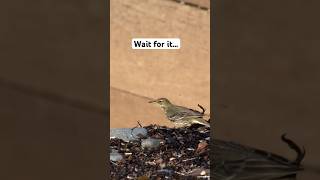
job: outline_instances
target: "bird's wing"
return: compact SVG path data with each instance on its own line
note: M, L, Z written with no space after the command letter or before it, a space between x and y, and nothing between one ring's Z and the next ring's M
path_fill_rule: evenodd
M218 180L254 180L261 179L270 180L278 178L289 177L294 177L301 168L299 164L295 164L287 159L277 155L260 150L240 145L235 143L218 140L213 140L214 162L214 171L213 175Z
M168 114L168 118L173 121L176 121L184 119L188 117L200 117L198 116L194 116L187 112L183 111L177 111L171 114Z
M180 106L176 106L176 107L179 111L184 113L186 117L187 116L194 116L203 117L204 115L203 113L199 112L199 111L184 107Z

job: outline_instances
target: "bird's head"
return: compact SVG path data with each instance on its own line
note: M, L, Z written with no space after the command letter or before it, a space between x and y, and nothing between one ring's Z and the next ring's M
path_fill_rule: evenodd
M149 101L149 103L154 103L159 105L160 107L165 108L171 105L172 105L170 101L168 99L164 98L160 98L155 100Z

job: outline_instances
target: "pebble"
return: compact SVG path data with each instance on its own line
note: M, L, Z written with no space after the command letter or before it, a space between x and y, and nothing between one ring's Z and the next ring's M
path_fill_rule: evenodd
M111 154L110 152L110 160L116 162L121 161L123 158L123 156L115 150L112 150Z
M117 138L121 139L126 142L132 141L133 140L137 140L144 137L147 137L147 129L143 128L111 128L110 131L110 138Z
M144 149L157 149L160 145L162 141L163 140L151 138L146 138L148 139L143 139L141 142L141 147Z

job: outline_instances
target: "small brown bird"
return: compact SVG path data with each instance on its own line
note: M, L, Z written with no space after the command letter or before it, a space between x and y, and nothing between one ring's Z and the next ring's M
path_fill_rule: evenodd
M149 103L155 103L159 105L163 110L164 111L166 116L169 120L173 122L176 127L187 127L192 125L193 124L200 124L205 126L210 127L210 124L202 117L206 116L203 112L199 112L199 111L184 107L175 105L171 103L168 99L164 98L160 98L155 100L149 101Z

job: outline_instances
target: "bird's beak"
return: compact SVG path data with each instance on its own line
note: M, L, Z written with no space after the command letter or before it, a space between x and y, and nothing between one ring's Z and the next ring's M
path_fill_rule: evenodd
M157 100L153 100L149 101L149 103L155 103L156 101Z

